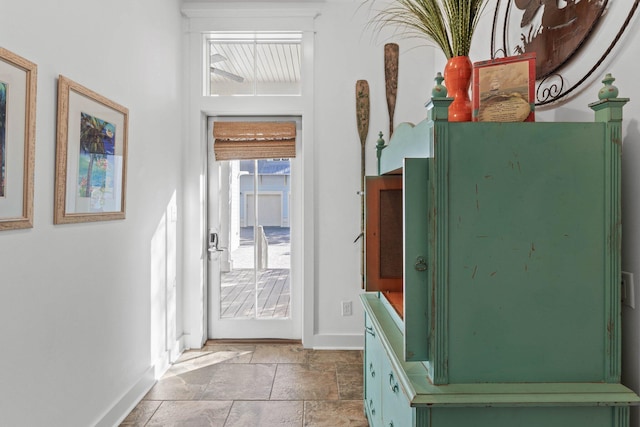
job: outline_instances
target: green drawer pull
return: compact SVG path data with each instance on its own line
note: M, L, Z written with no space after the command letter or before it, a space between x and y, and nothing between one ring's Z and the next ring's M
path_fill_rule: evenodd
M373 402L370 398L369 403L369 405L371 412L372 415L375 416L375 409L373 407Z
M375 372L372 362L371 362L369 367L371 376L372 378L375 377Z
M394 425L393 421L390 421L389 426L390 427L394 427Z
M398 393L399 389L397 382L395 382L393 373L392 371L389 375L389 384L390 388L393 393Z
M365 328L365 332L370 334L371 335L375 338L376 335L374 330L373 327L367 326Z

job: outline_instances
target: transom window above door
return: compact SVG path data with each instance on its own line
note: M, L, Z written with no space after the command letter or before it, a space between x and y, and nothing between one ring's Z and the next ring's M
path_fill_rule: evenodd
M206 94L210 96L233 95L249 96L274 95L301 95L301 79L302 33L298 32L254 32L248 33L235 32L231 33L211 33L207 39L205 79L207 86Z

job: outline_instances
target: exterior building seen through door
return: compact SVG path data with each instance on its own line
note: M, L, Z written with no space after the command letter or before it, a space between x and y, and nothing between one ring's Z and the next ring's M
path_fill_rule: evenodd
M229 260L221 267L220 294L220 319L272 318L288 318L290 314L290 247L289 202L291 175L290 159L271 159L269 160L239 160L229 161L230 179L229 188Z

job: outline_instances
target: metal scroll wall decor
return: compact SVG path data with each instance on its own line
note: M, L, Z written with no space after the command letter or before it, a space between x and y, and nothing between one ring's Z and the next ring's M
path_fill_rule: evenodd
M557 101L573 92L593 74L611 52L623 34L637 9L640 0L624 2L613 0L497 0L493 23L491 42L492 59L501 56L509 56L536 52L536 105L540 106ZM598 35L597 46L598 54L588 60L577 54L582 50L585 50L590 41L596 38L595 34L601 32L605 21L611 14L608 8L618 6L617 15L621 17L610 38L610 44L606 45L609 39L604 40ZM606 26L615 24L607 21ZM629 7L628 11L620 8Z

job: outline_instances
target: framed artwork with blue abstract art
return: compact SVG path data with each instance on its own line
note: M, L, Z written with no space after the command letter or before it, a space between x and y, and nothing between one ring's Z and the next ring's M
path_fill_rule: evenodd
M128 118L128 109L63 76L59 76L58 85L58 110L57 125L55 197L54 224L125 219L125 209Z
M33 227L33 205L34 183L36 95L37 83L37 65L3 48L0 48L0 231L28 228Z

